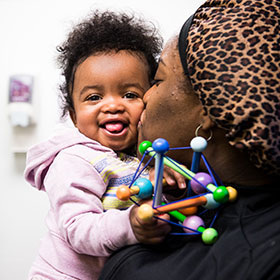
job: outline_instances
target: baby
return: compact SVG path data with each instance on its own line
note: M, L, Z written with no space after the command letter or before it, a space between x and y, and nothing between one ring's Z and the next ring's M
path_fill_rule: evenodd
M50 208L47 218L48 233L42 240L38 255L31 268L28 279L79 279L88 280L97 279L100 271L107 257L113 252L121 247L139 242L135 236L131 226L131 203L121 202L115 196L116 187L130 183L139 163L138 159L134 157L137 138L137 127L144 105L142 98L149 88L157 66L156 59L162 43L154 28L130 15L96 11L95 13L75 27L68 36L67 40L57 49L60 53L58 59L65 81L61 87L63 116L69 114L75 127L61 131L46 141L31 148L28 153L25 178L33 186L46 192L49 198ZM166 223L159 221L152 225L153 235L164 236L171 229ZM141 176L148 176L147 172Z

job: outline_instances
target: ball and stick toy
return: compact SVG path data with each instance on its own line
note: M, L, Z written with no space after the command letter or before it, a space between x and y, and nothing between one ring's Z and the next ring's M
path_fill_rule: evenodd
M199 214L197 214L198 206L205 209L202 213L211 209L218 209L224 204L228 202L233 202L237 196L237 191L230 186L226 187L222 184L218 184L213 171L203 155L203 152L207 146L207 140L199 136L197 136L191 140L190 147L184 147L187 149L191 148L193 152L191 171L183 165L166 156L167 151L172 150L166 140L162 138L158 138L152 143L149 141L142 142L139 147L139 151L143 156L139 166L141 165L146 155L151 156L150 160L155 158L155 181L153 186L150 180L140 177L141 173L149 163L149 161L139 173L134 176L135 180L128 186L123 185L118 188L116 194L120 200L131 200L139 206L138 213L138 217L144 221L154 218L163 219L158 216L166 212L173 217L177 222L166 220L165 221L182 228L184 232L176 233L170 233L176 235L194 235L201 234L202 240L205 244L212 244L218 239L218 232L212 227L217 215L215 215L209 227L207 227ZM164 165L168 166L185 177L189 182L188 187L189 191L185 198L167 203L163 201L163 181L164 183L163 173ZM145 204L140 205L133 200L133 196L142 199L153 198L152 206ZM202 159L209 173L203 172L198 172L201 159Z

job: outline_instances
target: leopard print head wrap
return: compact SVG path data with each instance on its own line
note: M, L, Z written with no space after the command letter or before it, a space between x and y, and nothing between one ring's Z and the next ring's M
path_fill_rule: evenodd
M182 28L179 38L179 49L182 65L202 103L206 112L219 127L227 131L227 138L230 144L239 149L248 151L251 160L257 167L262 168L267 172L280 175L280 0L207 0L197 11Z

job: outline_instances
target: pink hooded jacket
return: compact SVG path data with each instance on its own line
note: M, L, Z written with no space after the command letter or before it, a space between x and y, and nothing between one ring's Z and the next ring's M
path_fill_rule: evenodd
M62 131L50 139L31 148L28 153L26 168L24 174L27 181L37 189L45 191L49 197L50 207L46 220L47 226L49 230L47 234L42 240L38 256L31 269L29 279L36 274L44 279L75 279L90 280L97 279L100 271L107 257L114 251L126 245L137 243L130 224L129 217L130 208L124 210L110 209L104 213L102 197L111 181L121 181L134 175L135 169L131 165L120 160L115 152L86 137L75 128Z

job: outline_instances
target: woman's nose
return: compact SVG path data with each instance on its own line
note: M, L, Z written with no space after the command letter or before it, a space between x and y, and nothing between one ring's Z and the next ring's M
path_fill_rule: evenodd
M144 104L146 104L147 103L149 98L151 94L151 91L152 87L147 91L146 92L144 95L143 100Z

